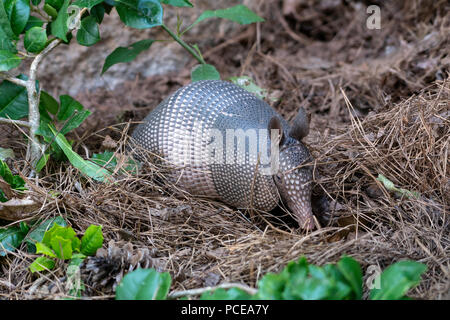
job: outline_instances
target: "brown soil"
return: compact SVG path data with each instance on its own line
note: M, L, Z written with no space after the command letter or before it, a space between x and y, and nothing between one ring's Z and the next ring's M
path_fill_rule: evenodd
M80 234L91 224L102 224L110 256L91 263L101 270L115 263L122 267L99 278L92 277L93 269L85 268L86 296L110 299L115 277L141 264L170 272L173 278L172 290L183 290L229 282L240 282L254 287L264 273L279 271L288 262L304 254L311 263L321 264L335 262L344 254L357 258L365 271L371 264L383 268L399 260L410 259L425 263L428 269L420 285L410 292L410 296L423 299L449 299L449 242L450 167L448 159L450 139L450 82L450 7L447 1L418 0L410 1L286 1L251 2L252 8L267 20L262 24L234 28L229 32L186 34L189 42L200 42L206 61L215 65L224 79L236 75L247 75L282 100L273 106L289 121L301 105L312 115L311 132L306 141L313 153L318 174L315 178L314 209L322 228L308 234L302 233L289 218L252 215L229 207L221 203L177 193L174 186L159 183L161 172L151 165L141 175L123 177L115 184L105 185L83 180L74 168L67 164L50 163L34 193L44 196L51 189L62 193L57 199L47 199L36 215L48 218L62 214ZM122 150L130 121L139 121L166 96L189 81L189 72L195 61L190 61L175 72L124 81L111 90L107 87L77 93L76 98L94 113L72 138L76 141L74 147L80 154L102 152L105 148L102 143L108 135L118 142L118 150ZM64 265L40 282L26 269L34 256L27 254L25 245L20 252L0 259L0 298L53 298L63 295ZM24 154L24 142L11 128L1 127L4 133L0 145L13 147L17 154ZM381 29L368 30L366 7L376 3L381 9ZM419 197L408 197L388 190L376 179L379 174L386 176L398 187L417 192ZM45 78L46 89L55 86L65 78ZM21 160L14 165L20 170L24 165ZM130 63L129 68L140 69L138 64ZM43 296L36 288L45 289Z

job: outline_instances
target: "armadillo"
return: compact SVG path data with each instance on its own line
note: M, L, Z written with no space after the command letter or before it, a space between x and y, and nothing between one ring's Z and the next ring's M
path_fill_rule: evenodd
M301 108L291 126L271 106L248 91L230 82L218 80L205 80L191 83L179 89L158 105L136 128L132 134L132 140L135 145L156 155L174 165L168 178L178 186L193 195L205 196L220 200L231 206L238 208L252 208L269 212L282 201L290 210L302 229L314 229L314 221L311 206L312 156L301 140L309 133L309 122L305 111Z

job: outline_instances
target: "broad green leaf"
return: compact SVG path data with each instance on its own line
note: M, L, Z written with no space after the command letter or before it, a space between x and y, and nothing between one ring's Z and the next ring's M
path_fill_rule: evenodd
M105 153L97 154L93 154L91 160L99 165L103 167L105 167L110 170L114 170L117 164L117 160L114 156L114 152L108 151L103 152Z
M116 9L122 22L128 26L133 28L140 29L144 29L162 25L163 12L163 8L158 0L116 0Z
M126 274L116 289L116 300L161 300L166 299L171 283L171 278L168 272L160 273L153 269L138 269Z
M40 242L44 242L43 239L46 232L52 228L55 224L63 227L67 226L66 220L60 216L56 216L58 217L48 219L41 222L41 221L37 222L25 239L28 244L28 251L34 253L36 249L35 248L35 243ZM49 241L46 241L47 245L49 245Z
M11 27L14 33L18 35L23 31L28 21L30 14L30 7L29 0L3 0L5 9L6 12L10 21Z
M28 99L27 95L26 88L15 84L11 82L4 80L0 85L0 117L6 118L10 118L14 120L17 120L28 116ZM22 78L24 81L24 77L20 76L17 78Z
M362 288L363 282L362 271L360 266L358 262L352 258L344 256L338 261L337 266L338 270L339 270L350 285L352 289L355 294L355 298L359 300L362 298Z
M55 136L56 135L55 141L62 150L69 160L73 166L79 170L84 174L98 181L103 182L107 178L111 176L109 172L105 169L101 167L94 163L86 161L79 156L78 154L73 151L70 145L66 139L61 133L57 134L57 133L54 129L50 128Z
M69 18L68 12L68 8L70 1L71 0L64 0L64 2L61 8L58 12L58 16L57 16L56 20L51 23L51 34L58 38L63 40L63 41L67 42L68 40L66 35L69 29L68 28L68 24L67 22Z
M258 282L258 287L257 298L261 300L281 300L282 296L286 283L287 279L286 279L284 274L266 273Z
M97 23L100 24L102 23L105 12L105 8L102 3L92 7L92 9L90 11L90 15L94 18Z
M102 69L102 74L106 72L110 67L117 63L130 62L136 58L141 52L148 49L152 44L155 40L145 39L147 40L142 40L132 44L127 47L119 47L114 50L111 54L106 57L104 65Z
M105 0L78 0L76 1L72 4L81 8L86 8L90 9L99 4L103 2Z
M96 43L100 40L100 37L98 25L94 17L90 16L87 16L81 20L81 25L76 37L79 44L86 46L90 46Z
M61 95L60 98L60 109L57 115L58 122L59 121L63 121L69 119L74 114L75 110L80 111L84 109L83 105L68 95Z
M0 147L0 160L4 161L9 158L11 159L15 159L14 151L12 149L8 148L4 148Z
M252 298L252 297L253 296L239 288L231 288L227 290L220 288L214 291L210 291L206 292L201 295L200 300L248 300Z
M34 16L30 16L26 25L24 29L24 31L28 31L30 29L34 27L41 27L44 25L44 21Z
M31 0L31 3L36 6L38 6L41 2L41 0Z
M427 269L427 265L413 261L400 261L386 268L380 276L380 289L372 289L370 293L370 299L375 300L395 300L403 298L410 289L416 286L420 283L421 276Z
M101 248L103 244L103 241L102 226L90 225L86 230L81 240L81 253L87 256L92 256L96 254L97 249Z
M63 236L55 235L50 240L51 247L56 254L58 258L63 259L70 259L72 256L72 240L68 239L61 237Z
M36 248L36 254L43 254L50 257L55 258L57 258L56 254L54 252L51 248L40 242L39 242L35 244Z
M60 131L61 134L64 135L77 127L92 113L88 110L84 109L83 105L68 95L61 95L60 98L60 109L57 115L57 119L60 121L66 121Z
M10 21L7 13L5 9L5 1L0 1L0 36L1 41L0 45L1 45L0 49L4 49L10 51L14 53L17 51L13 45L11 40L16 40L18 39L16 35L14 33L11 27Z
M17 55L12 53L12 52L5 50L0 50L0 72L3 71L8 71L17 67L20 65L22 58Z
M60 10L64 3L64 0L45 0L45 3L51 6L57 10Z
M25 32L24 43L25 48L28 52L37 53L41 52L45 47L47 42L47 38L46 31L44 28L40 27L34 27Z
M74 230L69 226L65 227L55 223L49 230L45 232L42 242L43 243L48 246L51 247L51 241L53 237L59 236L64 239L70 240L72 242L73 239L76 238L76 234Z
M42 256L40 257L38 257L34 262L30 264L29 269L32 273L40 271L47 271L52 270L55 266L55 261L49 258Z
M18 175L13 175L11 171L7 165L3 160L0 160L0 175L4 180L6 182L10 185L12 189L24 191L22 190L26 190L25 185L25 181Z
M89 110L83 110L78 112L76 111L74 116L69 119L64 125L62 129L61 128L60 133L64 135L74 129L78 127L91 113Z
M45 4L43 8L46 13L53 19L56 19L58 17L58 13L57 9L56 9L50 5L49 4Z
M40 96L40 105L47 111L54 115L56 115L59 109L59 103L48 93L42 90L41 89Z
M262 22L265 20L260 17L244 5L238 5L225 9L214 10L214 11L210 10L204 11L194 23L186 29L183 33L185 32L200 22L206 19L213 18L221 18L233 21L243 25L258 22Z
M207 64L200 64L193 68L191 72L191 79L193 82L203 80L220 80L220 75L219 73L213 65Z
M165 4L177 7L193 7L192 3L191 3L187 0L161 0L160 2L164 4Z
M27 233L19 226L12 226L5 228L0 228L0 257L6 255L9 251L13 252L19 247Z

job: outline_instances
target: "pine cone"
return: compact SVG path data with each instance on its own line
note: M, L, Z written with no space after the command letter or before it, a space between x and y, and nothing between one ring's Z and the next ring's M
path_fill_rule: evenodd
M155 249L150 250L147 248L133 248L132 244L128 242L110 240L107 249L102 248L97 251L96 256L86 258L81 267L81 275L85 285L87 294L95 294L100 292L104 294L113 294L117 285L118 285L125 274L138 268L154 268L159 271L163 271L164 262L159 258L155 258L157 250Z

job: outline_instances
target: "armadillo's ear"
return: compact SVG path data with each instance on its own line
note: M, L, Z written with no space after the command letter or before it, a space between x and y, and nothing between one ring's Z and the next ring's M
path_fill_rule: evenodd
M269 138L270 136L272 140L272 130L278 130L278 137L276 140L280 146L281 145L284 143L285 139L284 133L281 121L280 120L277 116L273 116L270 120L268 126L269 134Z
M289 132L289 136L299 141L303 138L307 136L309 132L309 129L310 117L303 108L300 108L299 112L293 120L291 128Z

